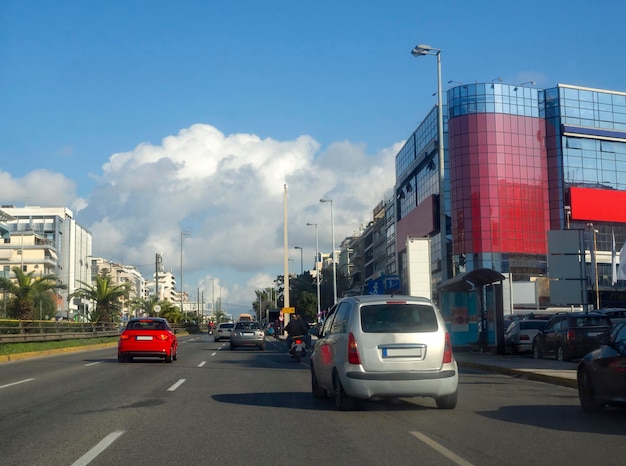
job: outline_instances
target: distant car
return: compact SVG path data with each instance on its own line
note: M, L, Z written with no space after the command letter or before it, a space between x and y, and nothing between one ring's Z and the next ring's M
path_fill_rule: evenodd
M235 325L234 323L220 323L217 327L214 332L214 341L217 342L221 341L223 339L230 339L232 330Z
M603 314L595 312L572 312L555 314L550 319L546 327L535 336L533 343L533 354L535 358L542 358L547 355L554 355L558 361L568 361L582 357L600 346L600 337L609 333L612 328L612 324L608 317Z
M626 309L622 308L609 308L605 309L600 309L596 311L605 315L610 319L612 324L615 325L622 322L626 322Z
M166 319L154 317L148 317L144 318L136 318L129 320L118 341L118 362L132 361L136 357L153 357L162 358L165 362L170 363L174 360L177 360L177 353L178 343L177 338Z
M310 363L312 394L317 398L324 398L331 392L337 409L348 410L353 408L357 399L361 400L403 397L432 397L440 409L452 409L456 407L458 390L458 367L452 353L451 340L444 321L436 307L429 299L408 296L368 295L344 297L331 309L319 334L312 354Z
M577 380L579 397L582 408L588 412L596 412L602 410L607 405L615 405L626 407L626 323L622 322L616 325L608 337L603 338L602 346L588 354L580 360L577 370Z
M260 323L252 321L240 321L235 324L230 339L230 349L233 350L239 347L256 347L260 350L265 350L265 337L264 332Z
M506 351L514 354L531 353L533 348L533 341L536 334L545 328L545 327L549 320L542 320L537 319L533 320L523 320L513 321L506 329L504 337Z

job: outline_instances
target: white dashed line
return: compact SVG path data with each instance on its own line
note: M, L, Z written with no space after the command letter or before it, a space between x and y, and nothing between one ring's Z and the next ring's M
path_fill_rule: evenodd
M85 367L87 367L99 364L103 361L95 361L97 362L93 362L91 363L85 364Z
M167 391L174 391L187 380L185 379L181 379L178 381L173 385L169 388L168 389Z
M202 361L198 366L199 367L203 367L206 363L206 361Z
M469 462L460 457L440 444L431 439L425 435L419 432L409 432L414 436L456 464L462 466L474 466Z
M95 446L84 455L71 465L73 466L86 466L109 446L120 436L125 432L121 431L116 431L118 432L113 432L107 436Z
M7 384L0 386L0 390L1 389L9 387L23 383L35 380L34 378L28 378L30 379L26 379L19 381Z
M211 354L212 357L216 355L218 353L214 352Z

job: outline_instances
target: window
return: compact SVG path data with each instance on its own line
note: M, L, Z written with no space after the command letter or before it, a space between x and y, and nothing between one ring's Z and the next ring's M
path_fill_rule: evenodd
M331 328L331 333L342 333L346 332L348 319L350 315L350 307L351 307L348 303L344 302L339 305L336 312L336 315Z
M363 332L372 333L402 333L425 332L434 332L438 330L438 324L434 308L428 305L408 304L404 305L392 304L378 304L374 305L366 306L361 307L361 324Z

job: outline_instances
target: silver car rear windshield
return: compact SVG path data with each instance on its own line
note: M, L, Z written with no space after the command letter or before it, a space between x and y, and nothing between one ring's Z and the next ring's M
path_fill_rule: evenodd
M363 332L374 333L403 333L426 332L434 332L438 330L438 323L434 308L432 306L417 304L403 304L380 304L361 306L361 326Z

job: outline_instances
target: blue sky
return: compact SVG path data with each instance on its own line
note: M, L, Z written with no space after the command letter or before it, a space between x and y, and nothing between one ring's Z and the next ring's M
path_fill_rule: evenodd
M444 90L456 83L487 82L500 77L510 85L534 80L542 89L561 83L626 91L624 59L626 3L614 1L441 1L435 2L397 1L173 1L149 0L92 2L88 1L3 0L0 4L0 204L68 206L94 237L94 254L130 264L152 263L156 251L163 254L165 268L180 273L180 230L191 230L184 243L185 290L210 289L212 278L234 313L243 312L254 299L253 289L268 286L282 270L282 220L283 184L288 183L290 244L304 247L305 268L312 268L315 244L314 230L305 223L319 223L320 250L330 252L330 217L328 205L318 203L321 197L333 199L337 243L370 221L372 208L394 184L393 156L436 101L436 58L410 56L410 50L419 42L441 49ZM294 269L299 272L299 250L292 250Z

